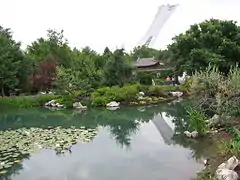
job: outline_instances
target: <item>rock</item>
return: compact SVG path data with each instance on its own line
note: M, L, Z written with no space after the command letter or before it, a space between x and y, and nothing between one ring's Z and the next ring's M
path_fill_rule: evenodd
M46 103L45 102L45 106L52 106L52 104L55 104L56 100L52 100L50 101Z
M65 106L58 103L56 103L56 100L52 100L50 101L46 103L45 102L45 107L49 107L58 108L65 108Z
M73 103L73 108L80 109L86 109L87 107L88 106L84 106L80 103L82 102L77 102Z
M205 159L203 162L205 166L208 166L209 164L209 159Z
M216 174L216 176L217 180L237 180L238 178L238 174L234 170L239 164L239 160L234 156L233 156L226 161L218 166L218 167L215 174Z
M215 114L212 118L208 119L207 121L210 126L216 125L219 121L219 115Z
M230 158L225 162L219 165L217 169L225 169L234 170L239 164L239 160L235 157L237 156L233 156Z
M110 107L118 107L120 104L120 102L113 101L109 103L105 106Z
M184 133L187 137L191 137L193 135L188 131L184 131Z
M217 169L216 174L216 176L217 180L238 180L238 175L235 171L227 169Z
M139 92L140 97L141 96L145 96L145 93L143 92Z
M173 95L171 96L177 97L181 97L183 94L183 92L177 91L175 92L171 92L169 93Z
M192 133L191 131L191 136L194 138L198 137L198 132L197 131L193 131Z
M191 132L187 131L184 131L184 133L187 137L191 137L195 138L199 136L197 135L200 134L196 131Z

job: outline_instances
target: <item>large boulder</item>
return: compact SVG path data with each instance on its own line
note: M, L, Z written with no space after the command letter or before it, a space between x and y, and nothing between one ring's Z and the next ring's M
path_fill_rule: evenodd
M234 170L239 164L239 160L234 156L233 156L226 161L218 166L218 167L215 174L216 174L216 176L217 180L238 180L238 176L237 172L234 171Z
M120 103L120 102L113 101L109 103L105 106L110 107L119 107Z

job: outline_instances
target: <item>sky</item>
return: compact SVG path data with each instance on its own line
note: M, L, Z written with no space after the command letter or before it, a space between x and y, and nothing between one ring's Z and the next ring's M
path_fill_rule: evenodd
M50 28L57 30L63 29L65 37L67 38L71 47L76 47L80 49L86 46L89 46L98 52L102 52L107 45L112 50L123 47L128 51L131 51L145 34L151 24L159 6L163 4L173 4L178 3L179 5L177 9L164 25L153 47L157 49L163 49L172 42L173 37L187 30L191 24L198 23L207 19L216 18L239 21L240 23L240 0L0 0L0 25L6 28L12 28L14 39L21 42L23 50L28 45L38 38L46 36L46 30Z

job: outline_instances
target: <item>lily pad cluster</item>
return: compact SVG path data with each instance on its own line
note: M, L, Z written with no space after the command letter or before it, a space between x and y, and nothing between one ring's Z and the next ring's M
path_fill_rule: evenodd
M35 153L42 149L52 149L56 151L56 154L60 154L71 151L71 146L79 142L88 142L92 140L97 134L97 129L85 129L85 127L76 128L74 127L67 128L55 127L49 127L48 129L36 128L23 128L15 130L10 130L0 131L0 174L7 173L7 170L16 164L20 163L25 157L32 153Z

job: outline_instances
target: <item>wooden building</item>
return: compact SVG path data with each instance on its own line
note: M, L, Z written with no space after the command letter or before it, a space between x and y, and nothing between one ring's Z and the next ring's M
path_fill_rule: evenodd
M133 63L134 68L139 71L157 71L166 70L169 68L165 68L163 63L162 63L158 60L153 59L155 58L139 58L138 60Z

